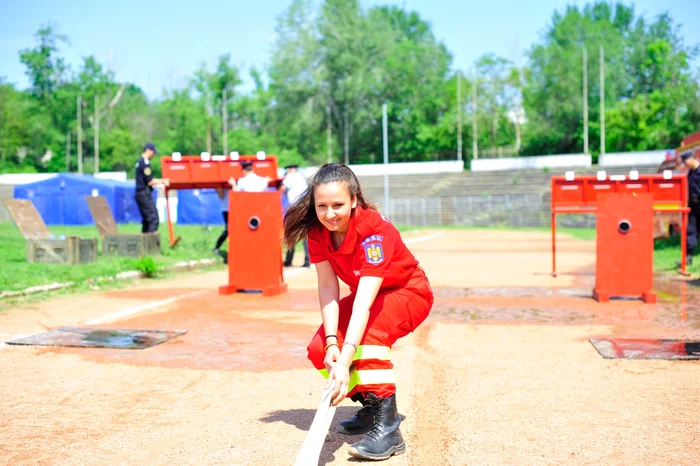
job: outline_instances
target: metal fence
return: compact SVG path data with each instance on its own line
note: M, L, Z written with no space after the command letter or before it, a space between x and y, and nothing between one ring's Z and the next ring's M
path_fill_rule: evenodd
M551 225L549 193L542 194L534 193L515 193L511 194L473 195L421 198L391 198L388 215L394 224L409 226L433 226L444 225L467 226L493 226L500 225L514 227L547 227ZM589 214L561 215L557 217L557 225L564 227L595 227L595 215Z

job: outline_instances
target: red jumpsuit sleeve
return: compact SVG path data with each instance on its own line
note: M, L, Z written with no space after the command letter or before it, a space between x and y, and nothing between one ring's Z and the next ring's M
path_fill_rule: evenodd
M308 238L308 242L310 261L312 263L319 263L327 260L322 243L320 237L319 231L316 229L312 229L309 233Z
M369 236L360 243L361 253L363 255L362 264L360 268L360 276L387 277L390 273L391 263L394 252L394 239L391 234L384 232L379 232Z

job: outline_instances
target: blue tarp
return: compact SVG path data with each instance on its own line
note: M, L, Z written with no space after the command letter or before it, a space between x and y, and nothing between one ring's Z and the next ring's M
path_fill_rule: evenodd
M54 177L33 183L15 186L14 197L18 199L30 199L47 225L84 225L95 224L84 196L88 195L101 196L105 197L117 223L141 222L141 216L134 198L134 181L125 182L96 178L90 175L80 175L65 173L61 173ZM153 190L154 202L157 197L157 191Z
M221 211L221 202L215 189L211 188L204 189L178 190L177 217L177 224L223 225L223 217ZM282 194L282 206L284 212L288 205L287 197Z

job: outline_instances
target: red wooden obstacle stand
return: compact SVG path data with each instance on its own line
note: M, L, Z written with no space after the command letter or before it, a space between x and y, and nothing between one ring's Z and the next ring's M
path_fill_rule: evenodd
M228 256L229 284L219 288L219 294L229 294L239 291L261 291L264 296L270 296L286 292L287 286L283 280L282 245L282 204L280 191L252 192L229 191L229 249ZM279 187L281 180L277 176L278 165L276 156L263 154L238 156L235 152L228 156L210 156L205 153L200 156L183 156L176 154L161 159L163 177L168 179L170 183L166 190L166 205L171 248L180 240L174 237L168 202L168 190L175 189L231 188L230 179L238 180L242 175L242 162L252 162L254 172L261 176L270 178L269 187Z
M278 164L276 155L267 155L263 153L259 155L239 155L233 152L230 156L220 155L211 156L206 153L196 156L175 154L161 157L162 177L169 180L169 186L165 187L166 209L170 243L173 248L181 238L175 238L170 214L168 194L170 190L215 188L230 189L229 179L233 178L237 181L242 175L242 164L246 162L252 163L254 172L258 175L271 178L270 186L278 187L281 182L277 175Z
M552 252L552 275L556 277L556 215L561 214L569 214L598 213L603 201L613 195L620 195L615 199L636 198L643 199L647 193L651 198L653 212L681 213L682 217L681 246L681 273L685 273L686 259L686 242L687 214L690 210L687 206L687 179L685 175L674 175L669 172L651 175L638 175L633 171L629 176L621 175L606 176L602 171L596 176L575 176L571 171L565 176L555 176L551 178ZM597 264L605 263L607 259L601 255L612 251L612 247L600 243L612 240L598 230ZM643 243L645 249L629 253L646 255L650 246L653 258L653 227L648 231L649 241ZM637 269L623 270L627 274L637 276ZM613 209L616 215L628 216L627 212ZM633 199L630 204L623 204L630 209L636 209ZM630 243L631 236L626 236L621 240ZM631 261L629 267L635 267Z

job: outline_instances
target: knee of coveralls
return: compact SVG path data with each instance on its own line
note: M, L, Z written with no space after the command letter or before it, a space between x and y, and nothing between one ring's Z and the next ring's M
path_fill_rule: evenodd
M353 358L353 372L350 380L348 396L352 396L357 393L373 393L382 399L394 394L396 390L390 353L390 349L398 339L412 332L429 314L432 303L432 293L428 296L404 288L402 289L382 291L377 296L371 308L366 329ZM325 378L329 376L324 364L325 333L322 324L308 346L308 357L314 366ZM339 301L338 343L342 346L352 312L355 295L351 294Z

